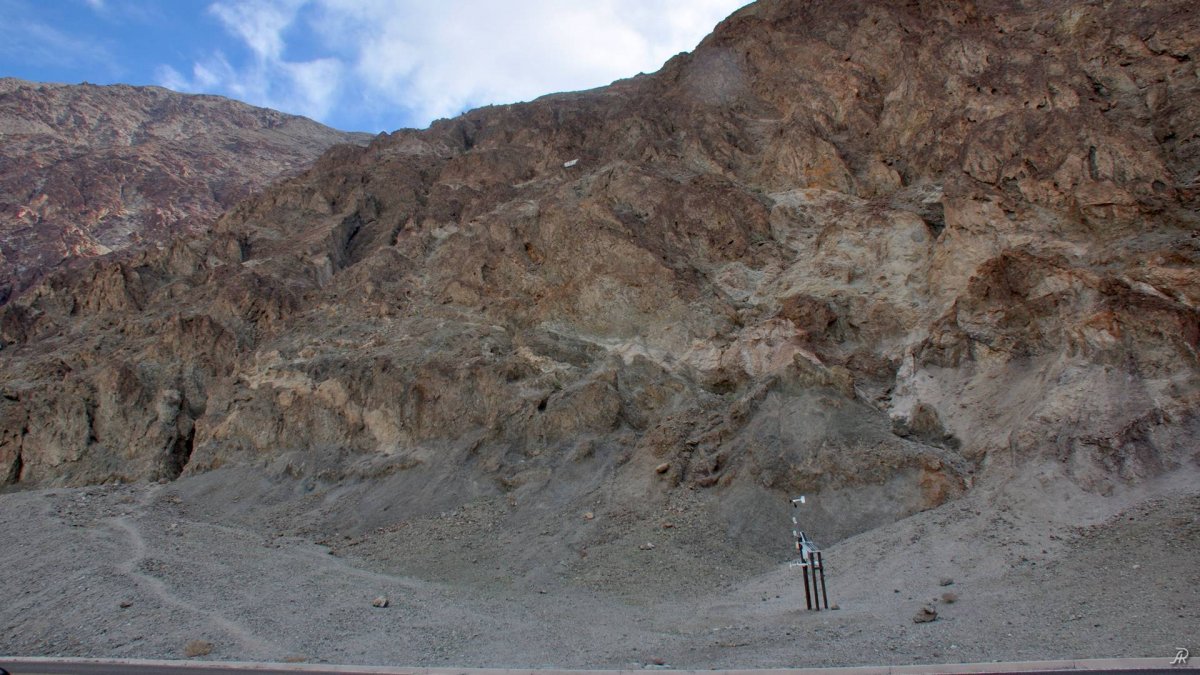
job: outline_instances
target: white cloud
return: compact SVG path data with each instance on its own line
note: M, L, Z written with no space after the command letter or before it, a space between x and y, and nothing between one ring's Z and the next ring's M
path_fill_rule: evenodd
M210 6L209 11L219 19L228 31L241 38L259 59L278 60L282 58L284 46L282 32L293 22L300 7L304 4L303 0L258 0L250 2L217 2Z
M157 71L158 82L166 87L183 91L222 93L241 100L319 119L327 117L335 101L344 67L337 58L320 58L303 61L290 61L285 58L284 32L291 26L305 0L256 0L252 1L214 3L209 9L227 31L247 47L252 54L249 62L236 67L220 50L194 63L190 77L169 66L160 66Z
M95 11L103 11L105 8L105 0L84 0L85 3Z
M235 66L219 52L193 65L190 77L165 67L159 71L163 85L193 91L217 91L258 103L327 120L335 100L370 111L394 127L404 123L422 125L478 105L526 100L552 92L589 88L659 67L672 55L692 48L722 19L747 0L527 0L507 4L492 0L459 0L450 3L419 0L224 0L211 5L211 14L250 51L251 60ZM288 57L298 46L303 53L320 53L322 57L305 60Z

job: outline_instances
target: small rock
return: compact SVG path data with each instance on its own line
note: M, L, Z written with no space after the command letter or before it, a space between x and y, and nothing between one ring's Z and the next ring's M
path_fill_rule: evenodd
M665 462L656 466L655 471L658 474L663 474L667 472L670 468L670 464Z
M661 666L665 665L665 660L660 657L653 657L649 659L649 663L653 665Z
M913 623L925 623L934 621L938 618L938 614L934 607L928 605L921 608L913 617Z
M123 600L119 602L119 608L124 609L130 608L133 604L133 602L128 600Z
M830 609L833 610L840 610L840 605L836 603L835 603L831 605L830 604Z
M943 586L948 586L954 583L953 579L949 577L944 577L939 580L939 585L945 587Z
M662 525L663 529L670 529L674 527L674 524L670 522L664 522Z
M372 602L372 606L378 608L385 608L389 606L389 599L385 596L377 596Z
M210 655L214 648L213 643L205 640L192 640L187 643L184 650L185 656L189 658Z
M941 598L942 602L948 604L952 604L958 600L958 594L949 591L942 594Z
M639 546L639 550L651 550L655 548L653 543L648 542Z
M589 511L585 513L584 512L583 517L584 519L589 521L594 519L595 516L593 512Z

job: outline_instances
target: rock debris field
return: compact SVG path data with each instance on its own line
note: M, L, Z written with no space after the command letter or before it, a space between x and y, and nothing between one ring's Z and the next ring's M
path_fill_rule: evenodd
M778 557L730 554L714 544L711 556L686 550L692 569L678 561L679 540L692 540L687 508L640 526L588 558L521 565L487 555L492 538L535 559L556 552L519 507L484 502L358 535L316 532L314 515L331 493L304 493L293 480L266 480L246 470L224 470L172 483L16 491L0 495L0 598L0 654L275 661L374 665L605 668L729 668L929 663L1075 658L1170 656L1176 647L1194 645L1200 618L1200 492L1193 477L1153 483L1102 500L1073 489L1037 490L1036 480L1014 481L825 547L833 611L806 612L799 575ZM981 499L1014 506L983 510ZM931 607L936 620L916 622Z
M0 183L0 236L41 237L0 293L0 654L458 666L739 668L1116 657L1172 658L1179 647L1200 651L1200 17L1195 0L905 2L762 0L744 6L657 72L363 139L229 102L126 87L44 87L0 79L0 158L20 160ZM832 611L806 612L799 572L790 568L790 498L804 494L803 527L824 548ZM188 183L139 172L163 158Z

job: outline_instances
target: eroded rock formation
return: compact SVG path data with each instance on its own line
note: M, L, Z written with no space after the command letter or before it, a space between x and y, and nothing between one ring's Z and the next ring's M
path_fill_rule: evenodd
M676 490L708 490L729 533L753 538L761 515L783 510L783 495L818 492L824 531L839 537L942 503L983 477L1039 467L1099 491L1198 462L1197 174L1200 167L1200 15L1186 2L809 2L761 0L724 21L694 52L671 59L661 71L596 90L495 107L326 153L309 171L233 208L207 233L120 261L57 274L9 303L2 314L0 462L10 481L51 484L171 477L244 462L325 484L370 477L407 513L506 492L551 503L587 498L625 505L664 499Z
M230 206L273 180L299 171L333 144L369 141L369 135L339 132L306 119L213 96L190 96L155 87L42 84L0 77L0 283L0 305L58 265L136 246L152 245L183 233L199 232Z

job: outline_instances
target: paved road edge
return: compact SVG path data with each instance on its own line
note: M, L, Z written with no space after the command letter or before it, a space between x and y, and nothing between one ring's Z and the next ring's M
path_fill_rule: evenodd
M349 675L511 675L565 673L576 675L614 675L624 673L644 673L644 670L565 669L545 668L410 668L395 666L360 666L329 664L308 664L182 660L104 659L0 656L0 667L18 668L13 674L18 675L20 664L44 666L53 665L79 665L123 667L153 667L176 668L183 672L189 669L217 668L251 673L261 671L294 672L337 672ZM1009 673L1063 671L1130 671L1169 670L1190 671L1198 669L1196 664L1172 666L1170 657L1155 658L1119 658L918 665L817 668L727 669L719 670L663 669L675 673L703 673L709 675L767 675L776 674L883 675L975 673Z

